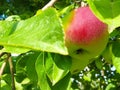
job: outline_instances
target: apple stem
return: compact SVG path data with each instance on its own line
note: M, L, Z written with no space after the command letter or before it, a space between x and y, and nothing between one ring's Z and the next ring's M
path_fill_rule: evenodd
M50 1L41 9L44 10L52 6L53 6L53 4L58 0L52 0Z

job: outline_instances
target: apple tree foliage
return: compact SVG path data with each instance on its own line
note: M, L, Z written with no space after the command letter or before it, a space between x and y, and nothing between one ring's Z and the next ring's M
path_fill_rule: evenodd
M118 90L120 87L120 79L119 81L120 75L120 38L120 1L118 0L59 0L55 2L52 8L48 8L44 10L40 10L51 0L1 0L0 3L0 68L0 90L58 90ZM69 11L73 9L81 6L81 3L84 3L85 5L89 5L94 14L102 21L108 24L109 28L109 41L104 51L87 66L81 71L78 74L72 75L69 71L72 63L71 58L68 54L67 48L66 48L64 40L64 33L63 28L62 19Z

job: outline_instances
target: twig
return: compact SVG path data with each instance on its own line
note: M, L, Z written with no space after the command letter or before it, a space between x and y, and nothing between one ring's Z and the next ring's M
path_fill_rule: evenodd
M2 52L4 53L0 53L0 57L1 57L6 54L7 56L7 57L2 65L0 69L0 80L2 75L7 62L8 61L9 62L11 77L12 75L12 90L17 90L15 88L14 75L13 64L12 63L11 54L6 52Z
M8 61L10 66L10 70L12 78L12 90L16 90L15 87L14 74L13 65L11 57L11 54L9 52L8 57L9 57Z
M7 62L8 58L6 59L5 59L0 69L0 80L2 75ZM8 54L6 52L2 52L1 54L0 52L0 57L1 57L6 54Z
M7 60L5 60L0 69L0 80L1 78L2 75L7 62Z
M4 61L0 69L0 88L1 86L1 78L6 65L6 64L8 60L8 56ZM6 52L2 52L1 54L0 52L0 58L6 54L8 54Z
M0 52L0 57L1 57L6 54L8 54L6 52L2 52L1 54Z
M42 9L43 10L47 9L49 7L53 6L53 4L58 0L52 0L48 2Z

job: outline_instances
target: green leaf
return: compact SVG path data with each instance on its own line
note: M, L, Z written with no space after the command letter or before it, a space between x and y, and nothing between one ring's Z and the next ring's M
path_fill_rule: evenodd
M69 70L71 64L69 60L69 57L60 55L58 54L49 53L45 52L42 52L39 56L36 62L36 69L38 76L38 84L42 90L50 90L50 86L52 88L56 83L60 83L58 82L62 79L68 74Z
M45 59L44 58L46 57L44 52L40 54L37 59L36 62L35 66L38 77L38 84L41 90L51 90L51 89L48 82L46 74L45 65L44 67Z
M39 52L31 52L30 54L26 56L27 63L26 64L26 70L28 77L32 82L34 84L36 84L38 79L37 73L35 67L35 63L39 54L41 53Z
M12 82L11 75L9 74L4 74L2 77L0 90L12 90L11 84ZM16 90L23 90L23 87L20 83L16 82L16 81L15 79L15 84Z
M69 72L67 75L56 84L53 86L52 90L72 90L71 87L71 76Z
M87 74L83 76L83 79L86 81L91 82L92 81L91 76L92 76L91 73L87 73Z
M111 33L115 28L120 26L120 1L118 0L94 0L90 1L92 0L87 0L89 4L90 7L95 15L101 20L109 25L109 29Z
M11 90L11 87L3 80L1 80L1 84L0 89L3 90Z
M10 74L4 74L2 77L2 78L7 84L7 85L11 86L12 81L11 76Z
M95 61L95 64L97 68L101 70L103 66L103 63L101 59L99 58L98 57Z
M11 21L20 21L21 20L20 16L16 15L12 15L8 17L4 20Z
M120 37L119 34L120 36L120 29L118 28L117 28L111 33L110 34L110 39L113 40L114 40Z
M112 64L112 48L111 44L108 44L102 53L102 55L105 61L108 63Z
M62 25L60 20L55 9L54 8L50 8L46 10L45 10L38 15L32 17L26 20L24 20L14 24L8 25L9 21L1 21L0 24L1 24L0 27L0 45L2 45L6 48L2 51L6 51L16 53L21 53L26 52L30 50L39 50L44 51L57 53L64 54L68 54L67 49L65 46L64 39L64 35Z
M18 22L12 21L0 21L0 40L3 38L7 37L14 32Z
M32 51L19 56L19 60L17 62L16 67L16 71L17 75L16 76L18 77L18 79L22 79L18 81L23 81L26 76L28 77L26 78L29 78L31 82L31 83L36 84L37 84L37 81L38 79L35 67L35 63L38 56L40 52L32 52ZM23 78L19 78L20 77L21 73Z
M109 83L105 89L106 90L116 90L117 89L115 84L113 83Z
M120 41L117 41L113 43L112 48L113 55L112 56L113 65L114 65L118 73L120 73L120 52L119 54L120 48Z
M19 84L20 83L27 77L26 68L26 64L27 60L24 59L25 55L22 55L18 56L18 59L16 63L16 68L15 66L16 70L16 80Z
M70 58L66 56L64 56L57 54L51 54L49 52L47 56L46 54L45 61L45 65L47 74L49 78L52 83L53 86L55 84L64 77L69 71L71 65Z

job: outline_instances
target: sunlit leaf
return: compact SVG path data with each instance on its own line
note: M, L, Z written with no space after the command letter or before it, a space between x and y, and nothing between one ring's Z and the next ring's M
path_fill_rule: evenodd
M3 90L11 90L11 87L3 80L1 80L1 85L0 89Z
M116 90L117 89L115 84L111 83L109 84L108 84L105 90Z
M35 66L38 77L38 84L41 90L51 90L51 89L48 82L47 78L44 64L45 63L44 56L45 58L45 53L44 52L40 54L37 59L36 62Z
M18 22L14 23L7 21L1 21L0 24L0 45L6 46L5 47L4 51L6 51L15 53L22 53L31 50L39 50L43 51L52 52L63 54L67 54L67 50L64 43L64 35L60 19L59 18L55 9L51 8L46 10L42 12L40 13L42 14L37 15L25 20ZM11 25L7 25L10 23L11 23ZM7 37L4 37L5 36Z

